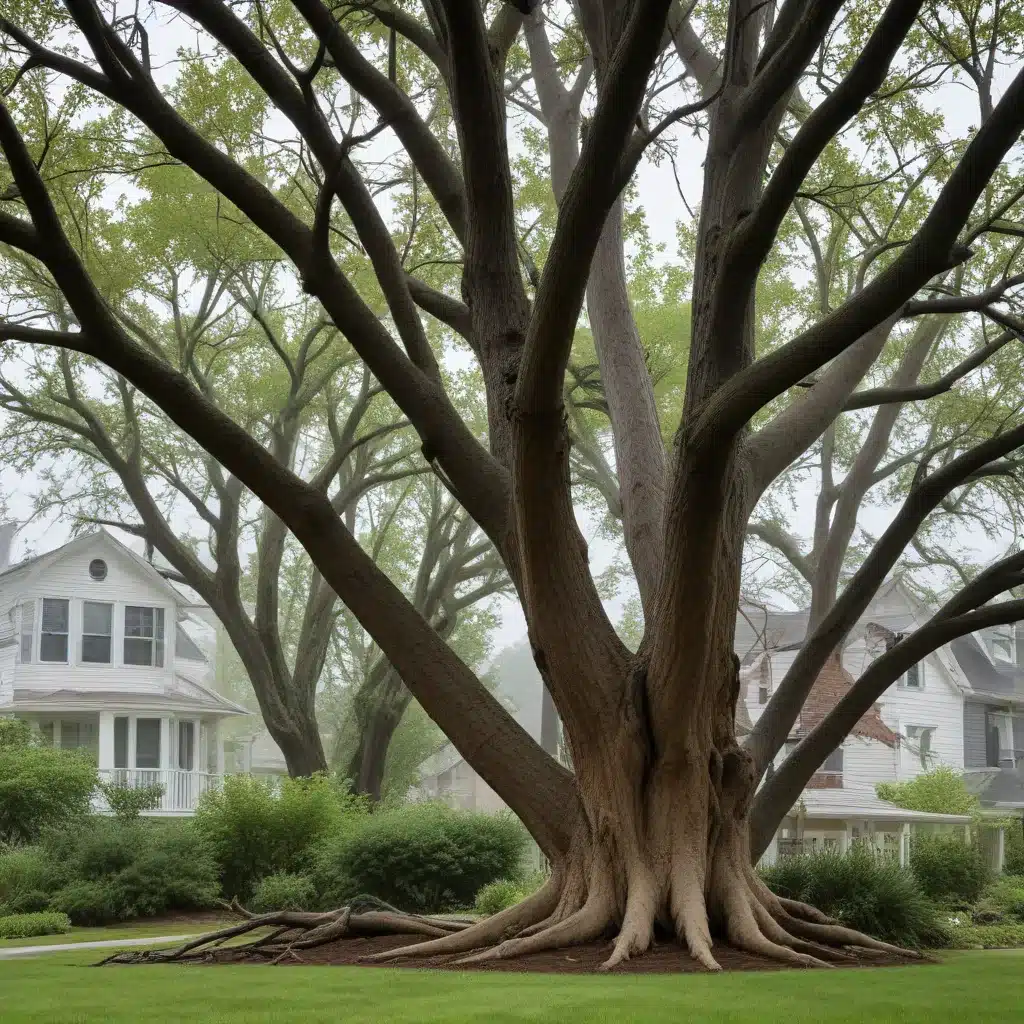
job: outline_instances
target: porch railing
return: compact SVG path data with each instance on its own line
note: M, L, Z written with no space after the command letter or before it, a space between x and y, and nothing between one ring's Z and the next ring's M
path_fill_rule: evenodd
M223 780L223 775L204 772L170 769L101 769L99 773L101 781L138 788L160 785L164 790L158 806L150 813L184 814L194 812L203 794L211 790L219 789ZM95 799L95 809L102 813L111 810L101 793Z

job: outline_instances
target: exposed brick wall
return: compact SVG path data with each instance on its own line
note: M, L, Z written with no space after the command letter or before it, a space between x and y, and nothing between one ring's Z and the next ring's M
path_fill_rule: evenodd
M838 703L854 684L854 679L842 664L839 656L833 656L826 662L808 695L800 714L797 735L803 735L815 728ZM882 720L879 707L876 703L859 721L852 730L853 735L877 740L891 747L896 745L896 735ZM812 781L811 788L829 788L821 785L814 786Z

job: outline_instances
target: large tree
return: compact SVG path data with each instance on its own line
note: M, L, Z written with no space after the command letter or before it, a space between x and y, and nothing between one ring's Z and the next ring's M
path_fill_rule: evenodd
M814 680L919 528L946 497L1024 443L1024 425L1014 418L935 465L921 457L904 504L809 638L745 749L736 742L734 719L739 680L732 644L747 523L771 482L781 417L793 458L815 443L842 411L885 343L891 324L952 279L948 312L982 303L959 289L955 269L983 256L992 231L1017 232L1020 194L1006 163L1024 125L1024 73L1010 79L975 129L945 145L946 171L918 194L922 206L907 233L878 246L852 293L759 347L757 281L811 175L853 129L870 144L886 109L890 127L906 97L999 62L1017 45L1014 20L980 8L968 32L975 51L939 59L923 84L919 64L921 0L862 5L843 19L839 2L732 3L678 11L669 0L583 0L571 11L567 63L593 62L593 104L557 189L557 221L541 267L523 253L507 139L505 73L523 20L545 17L503 5L488 13L474 0L431 0L419 14L398 4L360 4L356 13L315 0L227 5L219 0L165 0L154 7L180 13L201 32L205 51L266 98L295 134L308 202L283 186L280 166L226 147L203 111L175 110L155 69L161 22L116 18L105 2L65 0L58 43L46 39L51 8L17 7L0 29L23 62L10 76L0 135L19 207L0 217L0 238L46 268L73 314L74 325L7 322L0 337L92 354L143 391L289 526L326 580L456 747L524 821L554 865L548 884L527 901L474 927L424 943L420 951L483 949L482 958L540 949L618 931L608 966L649 947L656 923L676 933L703 964L713 968L712 938L799 964L837 957L834 945L879 945L767 891L752 869L748 816L758 779L784 741ZM172 365L131 336L98 290L63 221L59 185L47 179L47 136L19 114L18 92L46 75L76 82L139 128L139 137L204 178L236 219L281 247L298 277L418 432L427 461L496 547L521 601L537 663L563 723L574 772L563 769L528 737L359 544L326 495L291 471ZM619 198L648 148L696 113L702 115L703 192L694 232L691 322L684 404L673 444L665 448L637 331L599 328L599 295L590 291L592 323L614 444L623 526L645 611L644 636L635 654L620 641L602 606L573 508L564 385L577 323L598 256L621 258L601 241L616 226ZM439 213L440 249L461 263L460 299L411 273L375 197L359 147L389 132L398 139ZM928 624L875 661L848 699L863 701L933 645L986 623L1020 618L1024 602L989 602L1019 580L1024 557L1014 554L969 581ZM479 364L486 395L487 445L479 439L473 405L452 387L430 346L421 310L459 333ZM347 272L339 257L354 236L374 269L373 289ZM820 764L821 730L842 728L831 715L789 759ZM651 77L668 60L685 62L673 95ZM354 96L347 125L334 115L341 82ZM425 72L438 92L429 110L418 93ZM367 295L380 288L388 320L377 317ZM347 219L343 238L332 215L336 199ZM666 94L680 103L655 119ZM416 54L408 77L398 54ZM546 59L535 35L530 56Z

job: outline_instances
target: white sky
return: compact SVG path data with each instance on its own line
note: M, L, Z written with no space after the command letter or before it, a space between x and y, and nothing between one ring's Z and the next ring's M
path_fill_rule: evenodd
M676 257L676 223L687 215L679 196L670 163L665 161L658 167L645 162L638 171L637 181L640 200L645 209L652 241L665 247L664 259ZM41 484L34 474L20 476L8 467L0 466L0 512L5 501L8 518L24 522L31 514L31 498ZM679 156L676 162L682 188L690 205L694 207L699 203L702 179L703 144L688 133L680 136ZM15 560L30 551L48 550L69 539L69 524L51 520L27 523L18 535L12 554ZM960 134L977 121L977 108L974 94L959 86L949 86L936 95L952 132ZM522 638L526 631L524 618L517 602L505 600L501 612L502 622L493 640L496 650ZM810 484L800 489L794 510L793 525L798 535L809 536L813 523L814 488ZM195 34L188 31L182 19L160 28L159 45L161 53L170 53L179 45L194 45ZM615 553L612 546L595 535L594 524L583 523L584 531L591 541L590 550L595 572L601 571ZM885 526L892 513L868 507L862 516L861 523L877 535ZM980 534L964 540L984 558L995 555L1000 545L989 542ZM628 587L613 603L610 612L614 620L618 618L623 604L630 594ZM155 34L151 31L155 53L158 45Z

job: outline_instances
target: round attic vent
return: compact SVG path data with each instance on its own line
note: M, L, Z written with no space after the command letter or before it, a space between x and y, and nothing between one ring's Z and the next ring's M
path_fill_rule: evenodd
M92 579L96 581L103 581L107 576L108 568L104 560L100 559L93 559L89 565L89 573Z

